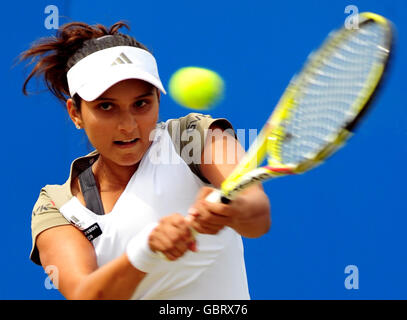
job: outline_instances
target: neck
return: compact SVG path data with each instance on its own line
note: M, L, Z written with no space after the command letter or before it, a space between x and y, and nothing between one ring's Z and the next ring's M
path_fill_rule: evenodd
M92 170L101 192L106 191L121 190L126 186L136 170L137 170L139 164L131 166L120 166L104 158L100 155L97 160L92 167Z

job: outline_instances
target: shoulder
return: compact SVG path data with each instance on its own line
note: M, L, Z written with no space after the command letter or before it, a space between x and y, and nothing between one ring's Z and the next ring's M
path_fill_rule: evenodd
M192 172L203 182L207 184L210 183L201 172L201 157L203 153L205 145L205 142L212 128L219 129L230 132L236 139L236 134L230 121L225 118L213 118L210 114L194 113L190 113L185 116L173 119L169 119L166 123L167 129L172 141L175 146L177 151L181 157L188 165Z
M62 204L62 195L66 192L62 191L67 187L64 185L48 185L41 189L41 190L38 198L34 205L31 217L31 219L32 249L31 247L30 259L37 264L40 264L39 253L36 244L36 239L41 232L53 227L70 224L59 211L59 208Z
M225 130L228 129L233 129L232 124L225 118L213 118L210 114L194 113L190 113L186 115L186 116L174 119L167 120L167 127L170 134L178 130L182 136L182 133L188 130L196 130L204 135L206 130L215 125Z
M40 233L50 228L63 225L69 225L70 223L61 213L59 210L62 206L72 198L71 185L71 181L77 177L82 171L92 164L95 159L98 155L98 151L94 151L84 156L76 159L71 163L71 166L69 176L65 183L61 185L57 184L47 185L42 188L32 210L31 219L32 249L31 247L30 259L37 264L41 264L38 250L36 246L36 239Z
M183 147L192 143L200 145L200 150L202 151L204 147L206 139L211 128L221 128L219 129L230 131L235 138L236 134L231 123L225 118L213 118L211 115L198 113L191 113L183 117L174 119L167 120L167 128L172 140L175 144L180 145L180 151L182 152Z

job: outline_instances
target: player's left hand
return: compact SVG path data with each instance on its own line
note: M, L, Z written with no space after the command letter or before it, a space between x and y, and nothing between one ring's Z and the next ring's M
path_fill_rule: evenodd
M239 221L246 220L250 210L246 210L245 198L239 197L228 204L218 203L212 203L205 200L205 198L215 189L207 187L203 187L199 192L195 202L188 211L190 218L190 226L200 233L207 234L216 234L226 226L233 228Z

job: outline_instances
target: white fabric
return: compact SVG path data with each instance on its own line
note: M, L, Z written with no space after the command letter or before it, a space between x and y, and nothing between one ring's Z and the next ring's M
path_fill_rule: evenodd
M87 101L93 101L109 88L120 81L128 79L138 79L143 80L153 85L159 89L164 93L166 93L160 79L155 58L147 51L143 49L130 46L117 46L94 52L77 62L67 73L67 79L71 97L77 93L83 99Z
M149 246L149 236L152 231L159 223L153 223L148 225L134 237L130 240L126 248L126 252L129 260L132 265L139 270L147 273L153 271L162 258L160 255L152 251Z
M194 175L186 164L177 154L168 132L164 127L156 131L155 140L149 150L143 158L138 169L130 180L126 188L110 213L100 216L93 213L81 204L75 196L60 208L65 217L69 217L74 213L77 219L92 217L93 221L87 224L97 222L101 228L103 233L93 241L99 267L123 254L129 241L149 224L156 222L162 217L174 213L186 215L189 208L193 203L199 189L204 185L199 178ZM175 261L160 260L152 271L146 275L134 293L132 299L250 299L248 289L241 236L233 230L226 227L216 235L197 235L197 241L198 253L189 251L182 257Z

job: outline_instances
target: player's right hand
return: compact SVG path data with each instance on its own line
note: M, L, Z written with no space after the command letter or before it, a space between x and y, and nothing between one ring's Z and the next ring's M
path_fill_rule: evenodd
M187 250L196 251L196 241L187 220L181 214L175 213L160 219L158 226L154 228L150 234L148 241L150 248L153 252L161 252L168 260L173 261L184 255Z

